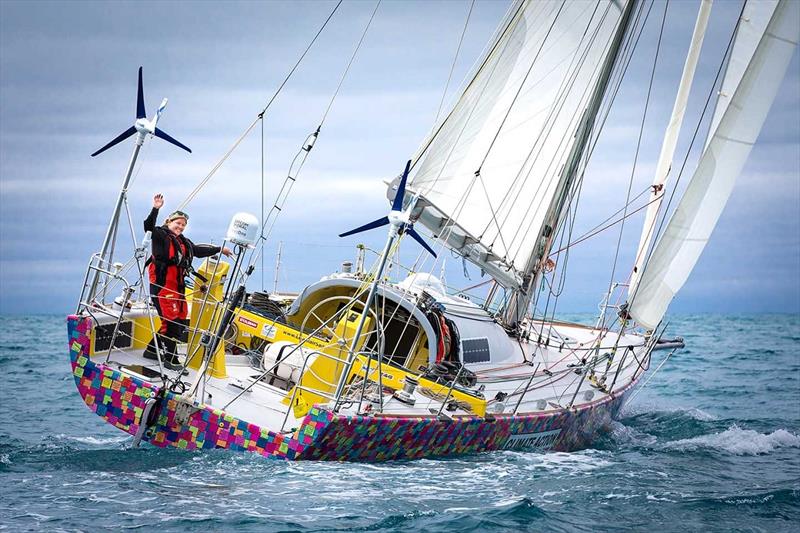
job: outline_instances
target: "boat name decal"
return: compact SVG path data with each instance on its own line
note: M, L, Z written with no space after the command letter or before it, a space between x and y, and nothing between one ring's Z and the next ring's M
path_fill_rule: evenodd
M502 449L506 450L523 449L537 449L546 450L552 447L561 431L561 429L559 429L535 433L511 434L504 444Z

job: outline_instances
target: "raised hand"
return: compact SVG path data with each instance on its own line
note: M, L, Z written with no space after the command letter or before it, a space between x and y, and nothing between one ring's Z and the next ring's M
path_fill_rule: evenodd
M164 199L162 194L160 193L156 193L158 194L154 195L153 202L153 207L157 209L159 209L163 206L164 202Z

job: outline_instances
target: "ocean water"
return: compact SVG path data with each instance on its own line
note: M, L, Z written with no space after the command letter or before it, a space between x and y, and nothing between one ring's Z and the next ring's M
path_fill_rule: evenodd
M103 422L83 405L70 374L63 316L1 317L0 327L0 529L12 531L191 530L216 531L617 531L797 531L800 526L800 315L717 316L673 317L670 333L684 336L688 347L675 355L622 413L612 432L598 440L592 448L573 453L500 452L448 459L368 464L283 462L228 451L190 452L146 446L131 450L129 437Z

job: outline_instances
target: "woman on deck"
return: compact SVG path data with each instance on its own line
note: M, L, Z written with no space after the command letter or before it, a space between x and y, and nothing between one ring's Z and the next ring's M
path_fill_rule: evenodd
M160 347L163 365L169 370L179 370L181 365L176 352L177 342L182 338L188 322L187 305L185 297L185 277L191 273L193 257L201 258L208 257L220 252L229 257L232 253L229 248L203 244L197 245L183 235L188 221L188 215L180 210L171 213L162 226L155 226L159 210L164 204L163 194L154 195L152 210L144 222L144 230L152 233L152 255L148 262L151 297L161 320L160 329L148 345L143 356L148 359L157 359L156 341Z

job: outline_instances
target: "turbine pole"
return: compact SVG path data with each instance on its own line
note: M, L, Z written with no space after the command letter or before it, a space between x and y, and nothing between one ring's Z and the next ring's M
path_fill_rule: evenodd
M379 265L375 277L372 281L365 305L349 350L346 363L338 382L334 396L333 412L337 411L341 403L341 399L347 378L351 370L356 357L356 347L361 335L379 284L382 278L388 258L395 240L401 233L409 235L436 258L436 253L413 228L412 214L416 201L416 197L412 199L410 203L404 211L403 206L407 179L410 171L411 160L408 160L401 178L388 216L386 216L339 235L343 237L387 225L389 226L387 241L379 261ZM378 371L380 376L383 353L379 353L378 358Z
M122 205L126 198L128 188L136 161L145 137L145 133L139 132L137 136L133 152L116 203L101 249L98 266L102 267L112 239L118 225ZM94 299L99 281L100 276L100 272L95 270L91 286L88 297L89 302ZM110 254L107 261L110 264L113 258Z
M382 278L391 249L398 234L398 226L392 223L389 230L386 244L382 253L377 271L370 287L366 302L348 352L348 358L338 382L334 397L334 402L333 411L337 413L340 403L346 380L349 375L356 357L356 347L362 332L379 284ZM381 359L383 354L378 354L378 371L381 372ZM369 368L366 373L369 374Z

